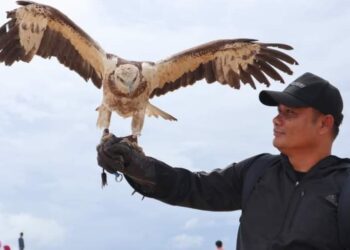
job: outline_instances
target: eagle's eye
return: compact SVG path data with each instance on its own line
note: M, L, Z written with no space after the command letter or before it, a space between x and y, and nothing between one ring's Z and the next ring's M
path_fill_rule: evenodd
M123 83L124 83L124 80L120 77L117 75L117 79Z

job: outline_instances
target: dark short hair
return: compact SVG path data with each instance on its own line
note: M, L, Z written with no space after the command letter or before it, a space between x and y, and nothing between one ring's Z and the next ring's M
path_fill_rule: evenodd
M218 247L222 247L222 243L223 244L221 240L217 240L215 243L216 246Z
M333 132L334 138L336 138L339 133L339 127L341 124L343 120L343 116L344 117L342 114L339 118L338 116L338 119L334 119Z

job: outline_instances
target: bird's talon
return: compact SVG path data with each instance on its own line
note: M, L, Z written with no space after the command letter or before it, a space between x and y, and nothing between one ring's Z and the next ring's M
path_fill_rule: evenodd
M121 182L123 179L123 175L118 172L116 172L114 173L115 177L115 181L117 182Z

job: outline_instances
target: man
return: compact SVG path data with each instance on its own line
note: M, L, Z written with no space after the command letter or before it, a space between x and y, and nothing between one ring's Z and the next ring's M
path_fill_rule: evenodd
M21 232L20 235L19 240L18 238L19 250L24 250L25 244L24 246L23 232Z
M224 250L222 241L221 240L217 240L215 243L216 247L216 250Z
M338 195L348 173L350 159L342 159L331 155L332 144L338 133L343 117L343 103L339 90L325 80L311 73L305 73L293 82L283 92L271 91L262 91L259 97L262 104L278 107L278 115L273 119L274 133L273 145L282 153L278 155L261 154L231 165L226 168L206 173L202 172L194 173L182 168L173 168L162 162L137 152L125 143L120 143L121 139L113 136L103 139L98 148L98 164L111 173L122 172L131 186L145 196L154 198L169 204L213 211L227 211L243 209L237 241L237 250L259 250L265 249L278 250L345 249L340 244L337 217ZM264 165L268 165L250 193L248 199L244 199L245 185L252 173L259 171Z

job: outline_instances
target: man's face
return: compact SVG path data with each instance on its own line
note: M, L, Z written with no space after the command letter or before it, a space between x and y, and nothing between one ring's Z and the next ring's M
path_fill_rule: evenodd
M320 122L319 120L321 115L316 112L313 108L296 108L288 107L284 105L278 105L278 114L273 120L274 130L274 134L273 145L283 153L287 154L296 150L301 150L305 149L309 150L314 147L317 146L319 138L318 129Z

